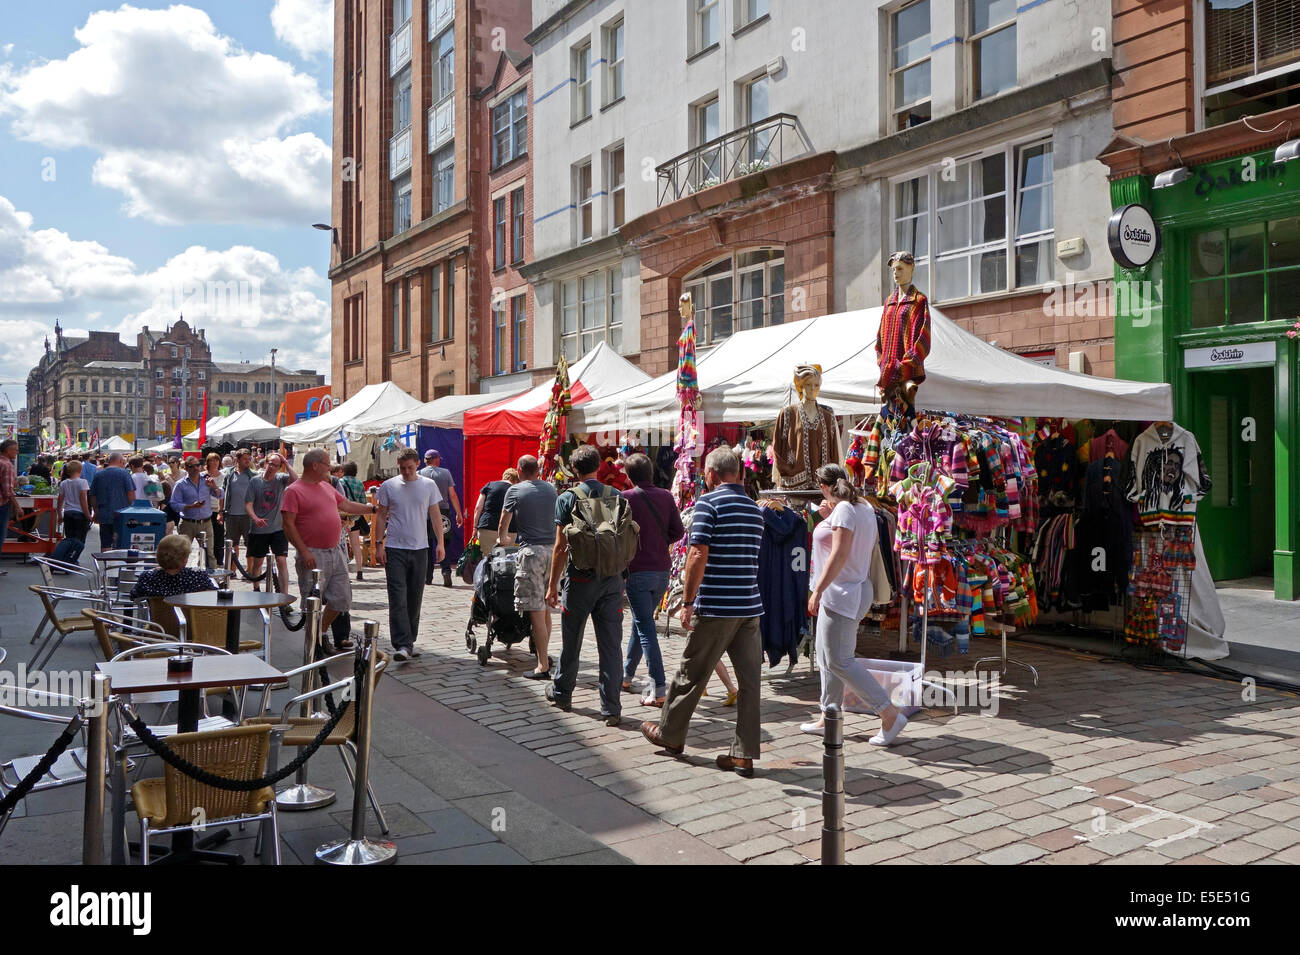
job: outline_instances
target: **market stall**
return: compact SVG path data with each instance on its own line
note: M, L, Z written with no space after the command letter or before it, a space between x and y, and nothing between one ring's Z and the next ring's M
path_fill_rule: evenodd
M391 382L365 386L352 397L323 414L284 428L280 432L281 441L295 445L295 454L312 447L325 447L340 461L356 461L363 475L369 476L374 469L374 451L391 433L390 421L406 418L422 403Z
M243 409L226 416L220 416L209 418L206 424L206 440L209 445L248 442L253 443L274 440L280 436L281 429L247 409ZM202 429L196 429L190 433L183 436L185 440L197 442Z

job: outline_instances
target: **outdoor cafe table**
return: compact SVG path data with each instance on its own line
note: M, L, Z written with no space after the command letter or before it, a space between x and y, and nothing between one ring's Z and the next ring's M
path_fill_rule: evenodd
M194 593L181 594L165 598L165 602L173 607L206 608L226 610L226 649L233 654L239 653L240 612L245 610L278 608L293 603L295 599L289 594L240 591L227 591L229 599L218 599L218 591L203 591Z
M179 692L177 732L197 732L203 690L207 688L267 685L278 681L282 675L280 671L252 654L224 655L194 656L192 671L185 673L168 673L166 657L152 657L97 663L97 669L109 677L113 694ZM193 832L174 833L172 853L166 857L172 864L192 858L207 858L193 848ZM119 793L115 813L121 814L123 793ZM229 861L211 857L210 861Z

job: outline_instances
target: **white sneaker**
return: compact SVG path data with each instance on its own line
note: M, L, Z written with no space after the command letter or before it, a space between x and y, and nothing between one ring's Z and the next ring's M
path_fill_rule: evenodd
M892 729L888 731L883 730L869 739L871 745L887 747L893 745L908 722L907 718L900 712L893 725Z
M801 724L799 728L801 732L806 734L820 737L824 737L825 733L824 723L810 722Z
M395 661L402 662L408 661L411 657L410 652L405 648L399 648L394 651L393 658Z

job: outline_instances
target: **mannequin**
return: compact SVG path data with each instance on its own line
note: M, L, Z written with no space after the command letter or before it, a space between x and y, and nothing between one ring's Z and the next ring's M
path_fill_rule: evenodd
M875 347L880 375L877 386L885 402L900 398L909 409L914 405L918 386L925 380L924 361L930 349L930 316L927 297L911 283L916 266L912 253L899 251L890 256L889 265L894 282L894 289L885 303Z
M774 474L778 490L815 490L814 476L817 469L825 464L838 463L840 456L839 435L833 410L817 402L822 380L820 365L806 364L795 367L794 384L800 400L782 409L776 423L773 446Z

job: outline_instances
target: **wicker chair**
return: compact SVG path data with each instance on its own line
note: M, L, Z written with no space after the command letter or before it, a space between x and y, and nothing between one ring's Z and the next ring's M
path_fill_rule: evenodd
M245 720L243 725L288 725L282 741L282 747L304 747L311 743L327 721L325 718L288 716L289 711L296 708L300 702L323 696L327 690L337 691L351 685L353 678L349 677L293 699L285 707L281 717L263 715ZM336 746L350 782L355 786L356 733L355 706L350 706L336 727L323 741L322 746ZM367 796L382 832L387 835L389 828L373 788L367 781ZM349 652L286 672L283 676L289 680L309 669L322 667L331 662L344 659L353 660L353 654ZM376 649L375 678L377 684L390 659L389 655ZM265 714L267 697L263 695L263 714Z
M280 864L280 848L274 788L269 786L249 792L228 791L192 779L169 765L164 765L164 777L142 780L131 786L131 798L141 825L141 855L143 864L150 864L150 836L204 828L215 823L269 821L274 863ZM209 771L228 778L252 779L265 774L270 742L270 727L247 725L206 732L177 734L168 740L169 747L187 760Z
M57 588L29 585L29 590L41 600L45 613L45 623L49 626L49 631L34 653L28 664L29 670L36 670L47 664L67 636L79 632L89 632L93 630L93 621L82 612L60 616L57 602L71 600L83 602L104 608L103 599L80 591L65 591Z
M110 660L122 650L154 643L167 642L170 638L162 628L153 622L131 617L105 610L92 608L82 612L92 621L94 631L105 660Z
M228 610L221 608L177 608L170 605L162 598L149 598L150 618L160 626L174 639L180 637L180 625L183 620L187 628L188 639L193 642L226 648L226 622ZM263 625L263 640L240 638L238 652L252 652L269 661L269 639L270 617L266 611L262 609Z

